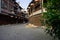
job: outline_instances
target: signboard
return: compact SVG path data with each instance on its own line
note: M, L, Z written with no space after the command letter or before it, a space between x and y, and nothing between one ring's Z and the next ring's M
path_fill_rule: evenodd
M1 0L0 1L0 14L1 12Z

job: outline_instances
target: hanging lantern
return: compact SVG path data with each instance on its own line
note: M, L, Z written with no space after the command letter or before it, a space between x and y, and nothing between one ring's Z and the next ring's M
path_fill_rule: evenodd
M40 0L35 0L35 2L38 2Z
M10 16L11 18L15 16Z
M31 6L34 6L34 3L31 3Z

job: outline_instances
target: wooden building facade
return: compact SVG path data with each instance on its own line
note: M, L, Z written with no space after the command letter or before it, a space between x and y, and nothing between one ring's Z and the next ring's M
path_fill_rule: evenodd
M20 6L19 5L16 1L17 0L1 0L0 4L1 2L1 7L0 11L1 9L0 18L0 24L11 24L16 23L19 19L18 20L19 16L17 16L19 12L18 11L19 8L20 10L19 11L21 11L22 7Z
M39 26L41 26L41 21L39 21L43 19L41 18L42 16L42 0L32 0L27 9L29 13L29 23L30 23L38 27ZM43 8L43 12L46 12L45 9L46 8Z

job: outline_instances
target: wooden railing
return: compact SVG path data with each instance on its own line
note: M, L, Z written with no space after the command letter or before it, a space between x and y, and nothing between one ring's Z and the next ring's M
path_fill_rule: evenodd
M32 13L31 13L29 17L36 15L41 13L41 10L39 10L34 12ZM45 8L43 8L43 12L46 12Z

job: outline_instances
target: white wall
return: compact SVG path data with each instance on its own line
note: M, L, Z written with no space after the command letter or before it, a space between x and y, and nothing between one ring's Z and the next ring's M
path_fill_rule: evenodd
M29 17L42 13L41 10L38 10L38 11L31 13L31 15ZM48 12L44 9L46 8L43 8L43 12Z
M1 0L0 1L0 14L1 12Z

